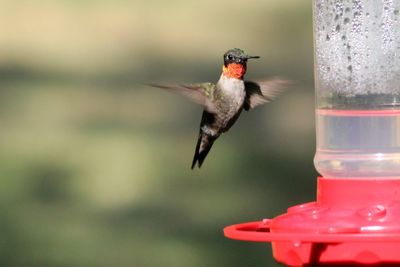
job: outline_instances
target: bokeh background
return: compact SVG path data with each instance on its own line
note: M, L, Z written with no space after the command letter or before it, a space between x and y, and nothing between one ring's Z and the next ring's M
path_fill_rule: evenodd
M315 199L316 175L312 162L315 149L312 37L312 13L310 1L276 0L221 1L171 0L46 0L0 0L0 266L78 267L127 266L133 267L178 266L279 266L273 261L269 244L240 242L224 238L222 230L227 225L273 217L285 211L288 206ZM232 130L217 141L201 169L190 170L202 109L181 96L141 85L142 82L166 81L187 82L216 81L220 74L223 52L232 47L244 48L250 54L259 55L262 59L250 61L247 79L258 79L278 75L294 80L296 84L275 102L243 114Z

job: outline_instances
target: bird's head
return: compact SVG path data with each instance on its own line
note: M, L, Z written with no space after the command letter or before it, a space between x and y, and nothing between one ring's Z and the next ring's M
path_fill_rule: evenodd
M242 79L245 73L246 73L247 65L247 60L250 59L255 58L259 58L259 56L251 56L246 54L243 50L236 48L228 50L224 55L223 58L224 59L223 72L224 75L231 78Z

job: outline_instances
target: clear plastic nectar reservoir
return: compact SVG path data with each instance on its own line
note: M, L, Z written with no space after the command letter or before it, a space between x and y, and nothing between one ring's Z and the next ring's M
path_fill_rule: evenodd
M316 97L316 121L317 149L314 161L315 167L323 177L400 177L400 13L400 0L314 0L314 18Z

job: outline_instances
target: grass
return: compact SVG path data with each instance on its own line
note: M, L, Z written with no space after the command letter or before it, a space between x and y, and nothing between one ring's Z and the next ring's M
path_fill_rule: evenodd
M266 245L237 242L223 238L222 228L230 224L272 217L284 211L286 207L313 199L315 176L312 160L314 148L312 69L311 8L308 3L288 1L249 1L242 3L203 1L98 1L71 1L60 0L31 3L24 1L2 1L0 11L3 27L0 32L0 194L2 241L0 245L0 266L128 266L141 267L164 266L274 266L269 249ZM217 141L201 170L189 170L202 110L182 97L139 85L139 81L216 81L220 70L220 57L225 50L237 46L263 57L249 64L249 78L260 78L277 74L298 80L300 84L273 103L243 115L233 129Z

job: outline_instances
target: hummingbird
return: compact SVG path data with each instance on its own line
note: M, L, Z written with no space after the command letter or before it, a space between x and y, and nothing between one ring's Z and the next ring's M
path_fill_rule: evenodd
M237 120L243 109L248 111L258 106L271 101L284 89L289 82L279 78L273 78L268 80L254 81L245 81L244 76L247 70L247 60L261 58L258 56L251 56L247 54L241 49L234 48L227 51L223 56L222 74L216 84L209 82L177 85L171 84L149 84L152 86L180 93L196 103L201 105L204 109L201 120L199 133L191 168L192 169L197 165L201 167L215 140L219 138L221 134L227 132Z

